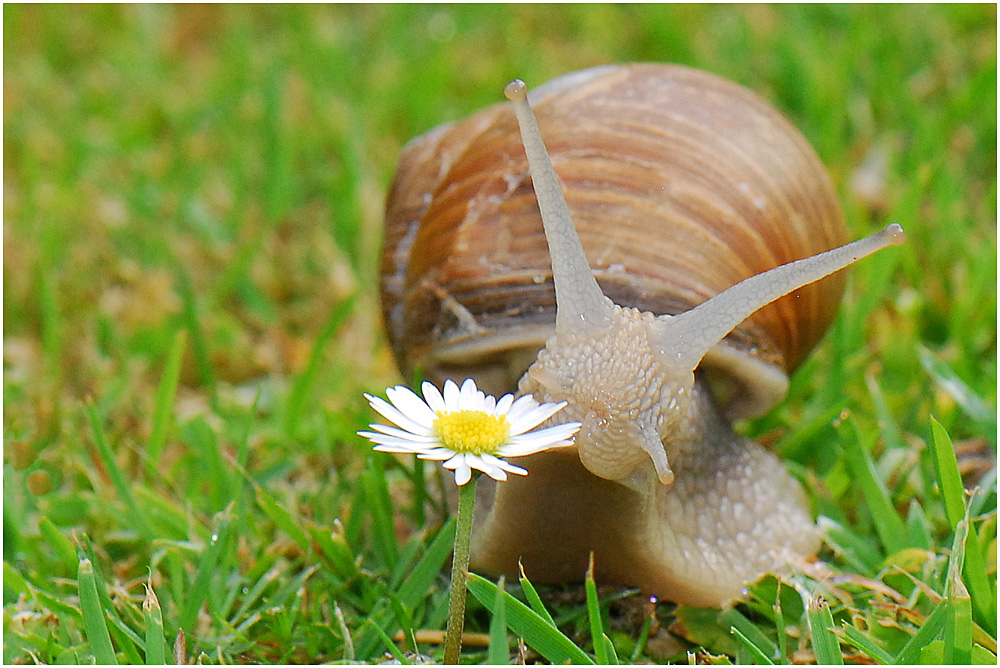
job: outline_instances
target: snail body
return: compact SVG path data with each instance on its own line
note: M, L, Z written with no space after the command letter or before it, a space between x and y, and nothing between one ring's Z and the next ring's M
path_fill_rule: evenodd
M760 414L783 396L789 374L821 336L834 315L842 284L835 277L810 284L902 236L896 228L834 250L846 234L829 180L809 146L780 115L746 90L708 74L676 66L630 65L586 70L552 81L531 94L541 134L520 81L506 89L515 107L490 108L463 122L434 130L407 146L390 193L383 267L383 305L390 340L404 370L420 365L431 379L472 377L491 391L531 392L540 401L568 401L558 420L583 423L574 448L530 457L527 477L479 489L481 512L473 539L473 567L489 573L516 573L519 560L533 581L578 580L592 551L598 579L637 586L663 598L699 605L717 605L738 595L743 584L780 564L779 553L811 555L819 543L802 489L768 450L732 431L728 416ZM519 126L525 148L514 142Z

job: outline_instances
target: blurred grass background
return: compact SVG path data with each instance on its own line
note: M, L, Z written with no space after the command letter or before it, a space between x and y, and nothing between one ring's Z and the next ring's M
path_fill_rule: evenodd
M788 403L746 428L780 450L810 490L817 512L834 519L877 552L879 535L839 444L846 431L832 419L847 411L901 514L917 502L938 556L951 544L926 451L932 414L954 438L966 484L987 489L979 507L995 535L996 353L996 13L995 5L913 6L239 6L4 6L4 660L75 660L90 652L81 634L74 549L91 556L124 628L137 627L147 579L160 597L169 641L184 627L189 657L204 651L212 661L323 661L348 657L337 609L351 635L402 580L445 514L437 493L425 490L422 468L373 457L353 433L371 418L361 394L399 381L378 322L377 274L383 200L402 144L421 132L500 100L503 83L517 75L533 86L559 74L597 64L643 60L677 62L719 73L753 89L781 109L815 146L840 190L852 237L895 221L907 228L909 243L853 268L842 314L826 341L795 378ZM332 529L361 566L358 572L315 545ZM432 629L444 579L431 585L414 621ZM129 633L112 624L117 651L128 654Z

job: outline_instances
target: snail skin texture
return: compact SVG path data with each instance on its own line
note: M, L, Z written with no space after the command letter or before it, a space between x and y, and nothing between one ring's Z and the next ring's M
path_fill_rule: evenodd
M574 446L525 458L529 475L498 484L481 481L471 567L483 573L517 575L519 561L533 582L581 581L592 551L597 581L636 586L661 598L699 606L718 606L740 595L745 584L795 558L815 554L820 542L803 489L772 452L731 430L728 416L760 413L781 398L791 371L831 321L842 285L831 279L800 289L906 236L898 225L834 250L844 232L829 180L808 145L774 110L741 87L704 73L676 66L631 65L588 69L550 82L530 98L546 122L540 134L524 83L514 80L504 92L514 105L486 110L459 124L434 130L407 146L387 204L387 243L383 258L383 309L393 347L404 370L420 365L431 378L472 376L499 392L512 374L522 374L516 388L540 401L568 401L556 420L583 423ZM520 128L523 154L505 142ZM552 160L543 140L551 127L556 148ZM727 263L726 258L758 251L764 255ZM778 166L782 154L792 166Z

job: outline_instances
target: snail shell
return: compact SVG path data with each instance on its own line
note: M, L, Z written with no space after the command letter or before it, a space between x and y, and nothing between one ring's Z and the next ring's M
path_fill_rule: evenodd
M618 304L658 314L683 312L742 280L776 266L844 243L846 234L833 187L819 159L800 133L758 95L716 76L676 65L633 64L592 68L560 77L534 90L529 96L591 267L603 292ZM429 379L474 377L489 392L511 391L552 332L556 320L552 270L538 209L514 117L504 105L495 105L457 123L436 128L407 144L388 198L381 284L384 316L393 351L405 374L420 366ZM710 352L700 367L730 417L760 415L785 396L788 376L822 337L838 306L844 279L835 275L798 290L756 312Z

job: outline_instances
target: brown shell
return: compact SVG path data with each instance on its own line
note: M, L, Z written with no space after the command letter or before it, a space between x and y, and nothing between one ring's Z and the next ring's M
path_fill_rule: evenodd
M745 278L844 243L846 235L838 203L828 175L807 141L775 109L746 89L709 73L672 65L634 64L589 69L561 77L532 92L530 99L586 253L600 286L616 303L659 314L685 311ZM410 142L405 149L387 201L382 291L384 317L391 344L404 374L419 366L429 379L476 377L491 392L510 391L553 329L555 308L550 261L515 117L508 104L497 104L459 123L441 126ZM759 413L781 397L784 380L822 336L835 315L843 280L835 276L801 289L761 309L732 333L703 364L736 379L725 392L741 413ZM768 389L740 387L754 377L770 377Z

